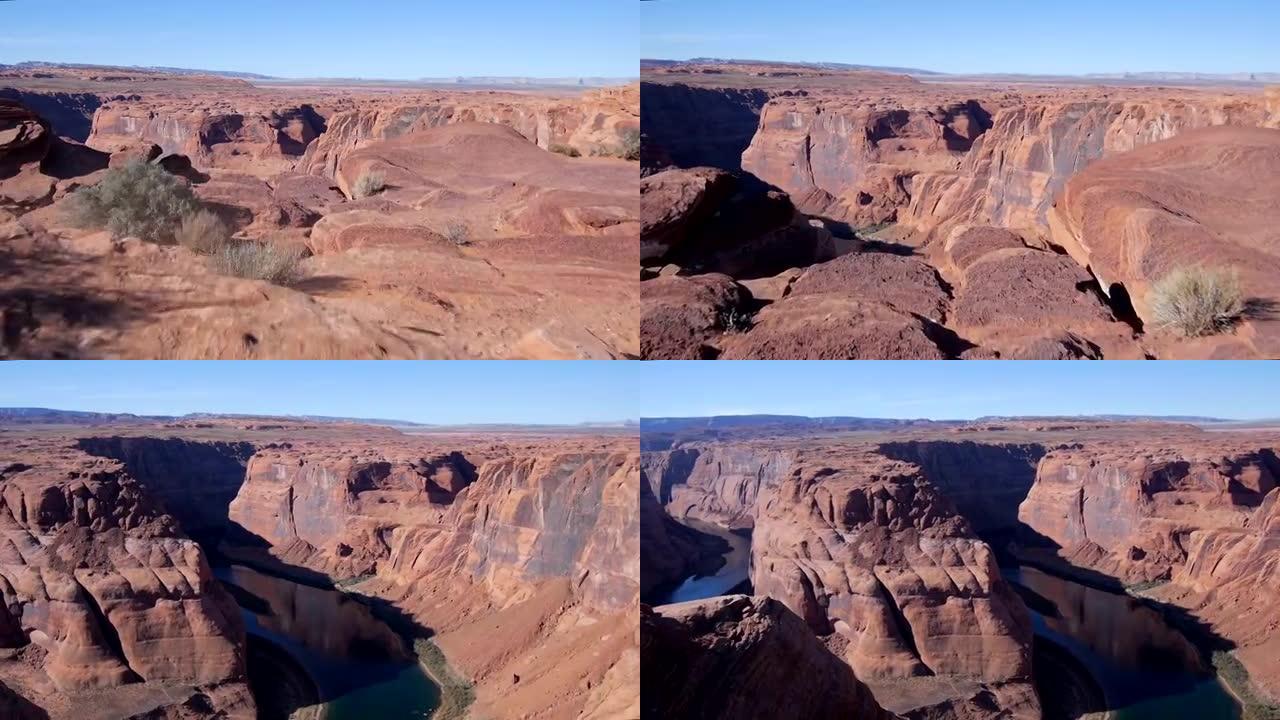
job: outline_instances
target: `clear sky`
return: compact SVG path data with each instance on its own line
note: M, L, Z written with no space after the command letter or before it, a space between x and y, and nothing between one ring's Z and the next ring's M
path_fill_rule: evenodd
M220 0L216 2L177 2L170 0L13 0L0 3L0 63L34 60L121 65L154 65L249 72L286 77L351 77L405 79L467 75L561 77L599 76L630 77L638 74L637 8L634 0L309 0L300 3L271 0Z
M884 361L806 362L647 362L642 382L651 390L642 395L640 417L675 417L748 414L779 414L899 418L966 419L988 415L1073 415L1108 414L1193 415L1241 419L1280 418L1280 363L1263 361L1153 362L1134 361L1070 362L969 361L965 362Z
M392 419L437 424L499 423L566 424L636 419L637 363L613 361L532 361L340 362L300 361L32 361L0 363L0 406L166 415L194 412L311 415Z
M1218 72L1280 72L1280 2L1269 0L1073 0L1067 3L1036 0L983 0L975 2L948 0L914 0L908 3L871 0L656 0L641 2L641 54L647 58L682 59L697 57L841 62L908 67L955 73L1007 72L1057 74L1139 71Z

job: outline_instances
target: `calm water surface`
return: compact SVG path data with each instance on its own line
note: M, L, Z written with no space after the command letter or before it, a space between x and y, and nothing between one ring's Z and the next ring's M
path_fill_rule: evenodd
M365 720L371 718L402 720L428 718L439 704L439 689L422 670L401 636L373 615L369 608L337 591L308 586L234 565L214 570L219 579L239 589L233 592L242 608L248 632L272 642L295 659L315 681L325 707L325 720Z

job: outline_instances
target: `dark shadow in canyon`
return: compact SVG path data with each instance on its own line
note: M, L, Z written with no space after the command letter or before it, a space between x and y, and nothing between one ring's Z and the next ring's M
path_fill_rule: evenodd
M175 518L185 534L197 542L220 577L239 567L259 575L257 591L220 578L224 586L250 620L250 656L259 658L258 678L251 672L250 683L256 692L270 690L262 704L273 713L261 717L286 718L310 699L326 702L342 699L372 702L367 694L418 666L413 641L433 637L434 631L388 601L339 587L338 582L327 574L281 560L267 552L273 544L229 518L230 505L245 481L248 460L258 449L250 442L168 438L103 436L79 438L77 447L88 454L115 459ZM327 687L320 687L294 656L301 647L287 648L294 637L309 637L314 645L361 663L360 672L329 674ZM372 619L388 628L379 641L370 644L351 634L352 618L363 613L362 626L370 629ZM274 618L278 626L275 633L255 631L253 618ZM277 664L281 654L288 656L289 666ZM337 717L358 716L345 709ZM474 469L469 463L460 466L463 472ZM275 591L275 595L264 594L263 588Z
M701 88L683 84L641 82L641 127L644 140L642 154L652 162L642 163L644 170L651 172L661 169L658 165L673 165L684 168L706 166L736 171L741 169L741 157L756 133L761 110L771 96L767 91L756 89Z
M12 720L50 720L48 712L11 689L6 683L0 682L0 716Z
M24 91L9 87L0 87L0 98L14 100L23 104L49 123L54 134L84 143L91 133L94 114L103 103L101 98L93 93L44 92Z

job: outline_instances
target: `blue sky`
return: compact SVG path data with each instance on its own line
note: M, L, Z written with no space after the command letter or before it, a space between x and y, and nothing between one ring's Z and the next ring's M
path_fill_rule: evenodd
M205 412L304 414L389 418L439 424L500 422L569 423L669 416L765 413L951 419L965 419L984 415L1113 414L1204 415L1243 419L1280 417L1280 362L999 362L521 362L268 362L56 361L0 363L0 405L150 414Z
M175 2L171 0L15 0L0 3L0 63L34 60L126 65L155 65L254 72L285 77L359 77L393 79L487 75L555 77L598 76L627 77L638 75L637 10L635 0L369 0L361 3L353 0Z
M956 73L1005 72L1070 74L1133 71L1280 72L1280 58L1275 51L1280 32L1280 3L1269 0L1078 0L1065 3L1036 0L985 0L965 3L952 0L915 0L911 2L828 0L656 0L641 3L641 54L647 58L683 59L697 56L782 60L846 62L860 64L901 66Z
M645 394L640 409L641 417L692 416L767 413L825 416L840 415L897 418L968 419L985 415L1118 414L1197 415L1241 419L1280 418L1280 363L1259 361L1180 362L1176 361L1030 362L1003 361L971 362L821 362L681 362L647 363L644 384L654 390Z
M633 380L638 363L610 361L497 362L493 361L403 362L235 361L32 361L0 363L0 406L172 415L199 412L347 416L405 420L437 424L493 423L500 422L552 424L636 419L637 383Z

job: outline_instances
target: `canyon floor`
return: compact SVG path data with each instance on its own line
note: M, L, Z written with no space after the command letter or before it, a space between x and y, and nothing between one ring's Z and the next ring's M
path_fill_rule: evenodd
M1169 422L1060 420L956 422L774 419L729 427L696 418L642 423L641 544L641 650L644 717L694 717L720 707L734 718L766 718L798 713L808 717L993 718L1270 718L1280 713L1280 617L1272 599L1280 588L1276 548L1280 546L1280 435L1274 427L1205 428Z
M383 426L213 417L170 422L118 419L0 426L0 517L5 539L0 565L0 712L5 718L306 718L417 717L433 709L442 717L597 719L638 716L637 580L639 556L635 506L640 461L633 437L599 432L436 432L408 435Z
M639 100L637 86L596 88L464 89L327 84L258 86L238 79L111 69L10 68L0 78L0 358L252 359L265 358L466 358L615 359L638 355L638 292L634 277L638 213L636 162L625 159L627 138L639 135ZM283 285L221 274L209 258L180 245L165 245L73 227L66 214L70 196L130 162L155 163L189 183L201 204L224 219L240 243L271 243L301 256L300 277ZM356 186L363 176L382 178L384 187L370 194Z
M1274 278L1280 266L1276 196L1280 189L1280 92L1257 85L1156 85L1133 80L935 78L762 63L642 63L641 356L656 359L1137 359L1272 358L1280 356L1280 298ZM1175 272L1205 270L1232 276L1241 300L1234 316L1210 335L1189 334L1169 325L1156 311L1155 287Z

